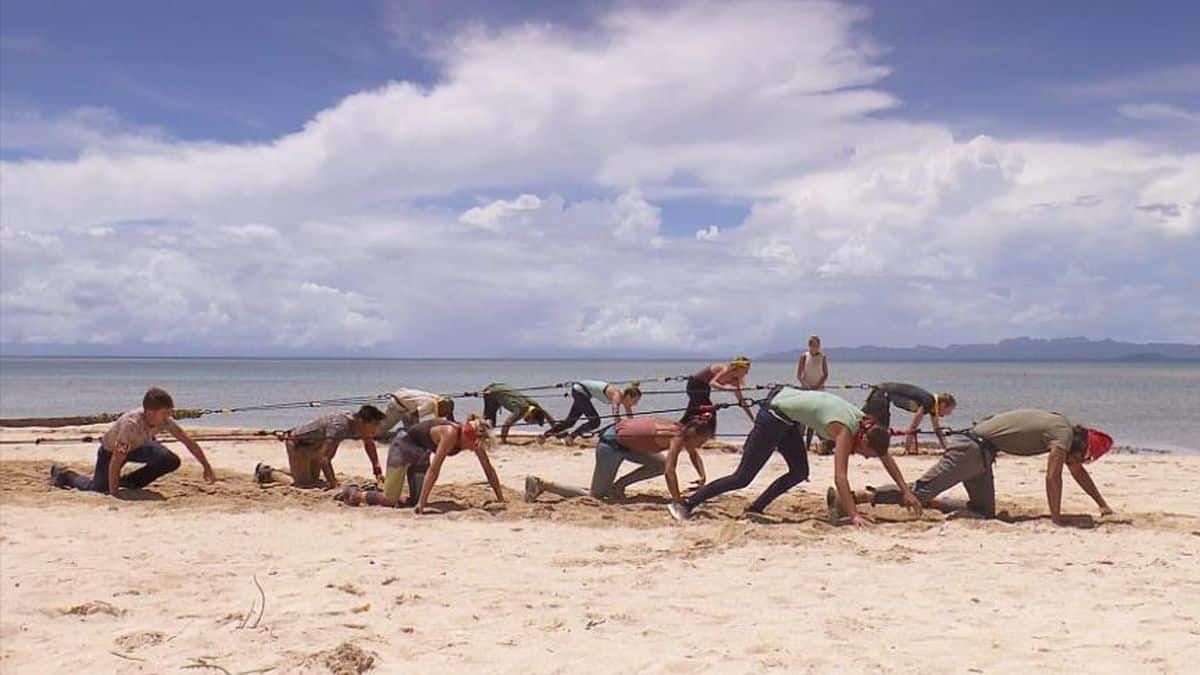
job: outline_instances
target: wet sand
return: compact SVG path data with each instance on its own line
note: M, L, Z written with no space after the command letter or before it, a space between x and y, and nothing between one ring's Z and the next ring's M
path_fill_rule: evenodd
M51 488L46 477L52 461L89 471L96 443L56 442L0 445L0 668L5 672L89 671L94 672L356 672L367 664L377 672L468 670L495 672L647 672L894 670L909 672L1121 671L1184 672L1200 657L1200 457L1113 455L1092 466L1093 476L1118 514L1105 519L1067 476L1063 504L1073 526L1054 526L1046 514L1041 460L1005 457L996 465L1001 521L947 520L938 512L916 519L894 506L873 510L880 523L863 530L826 524L823 494L833 475L830 458L811 456L812 480L779 499L769 511L779 522L761 525L737 518L745 507L784 467L774 458L750 488L711 502L685 525L670 521L661 479L633 486L622 506L543 495L535 505L522 503L520 491L525 474L586 486L591 473L591 448L503 446L493 454L508 503L497 505L473 456L450 458L432 500L441 514L417 516L408 509L350 508L334 502L328 491L256 486L249 477L257 460L284 465L282 445L274 441L204 441L221 480L208 486L183 447L184 469L122 499ZM370 472L359 443L344 443L335 463L343 481L363 481ZM850 477L855 487L887 481L879 462L855 459ZM86 428L49 431L3 430L0 440L80 437ZM704 453L711 478L731 471L738 455L714 450ZM916 478L935 457L900 457L905 476Z

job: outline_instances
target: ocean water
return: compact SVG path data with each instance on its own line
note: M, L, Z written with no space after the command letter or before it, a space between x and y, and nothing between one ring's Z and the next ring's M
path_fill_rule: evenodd
M0 359L0 417L46 417L123 411L137 406L146 387L158 384L172 393L179 408L217 408L377 394L405 386L440 392L475 391L496 380L520 387L543 385L574 379L631 379L686 374L701 368L703 361L523 360L116 359L4 357ZM1200 364L1028 363L830 363L830 383L910 382L934 391L952 391L960 401L957 412L945 422L957 428L988 414L1018 407L1039 407L1061 411L1078 423L1096 426L1110 432L1121 446L1179 452L1200 452ZM297 409L208 415L189 424L287 429L328 409ZM794 363L755 362L749 383L794 382ZM687 402L684 394L647 395L639 410L679 409ZM733 409L721 411L720 432L745 433L750 426L743 413ZM571 402L560 391L535 392L553 413L564 415ZM458 399L459 417L482 407L478 398ZM836 391L858 405L865 399L865 390ZM680 389L681 383L646 383L644 389ZM904 424L904 412L896 411L892 425ZM732 395L717 393L714 400L732 400Z

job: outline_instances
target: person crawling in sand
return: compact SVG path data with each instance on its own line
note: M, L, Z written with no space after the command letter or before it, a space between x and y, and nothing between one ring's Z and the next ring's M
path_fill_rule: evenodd
M1045 490L1051 517L1056 524L1061 524L1062 470L1065 465L1076 482L1098 505L1101 515L1111 515L1112 511L1096 486L1085 466L1106 454L1112 446L1114 440L1104 432L1073 424L1064 414L1036 409L1020 409L991 415L969 429L958 433L961 439L951 444L939 461L914 483L911 490L924 505L934 505L935 497L961 482L968 493L967 514L993 519L996 511L993 466L998 453L1029 456L1048 454L1045 478ZM855 503L894 504L902 492L888 486L854 494ZM832 515L836 507L831 493L827 497Z
M754 417L750 412L750 405L744 397L743 389L746 385L746 379L751 368L751 360L744 356L738 356L725 363L709 364L687 378L685 387L689 402L679 422L684 423L704 409L713 405L711 395L714 388L733 392L739 405L750 421L754 422Z
M203 450L173 419L174 403L170 394L161 388L152 387L144 394L141 408L128 411L115 421L104 435L97 453L96 463L91 477L57 465L51 467L51 478L55 486L117 495L119 488L145 488L157 479L178 469L181 464L180 458L156 440L157 434L165 430L182 443L202 466L204 480L210 483L215 481L215 474ZM140 468L124 475L120 472L126 463L143 464Z
M605 381L595 380L578 380L570 383L570 394L572 398L572 405L566 418L555 424L538 438L540 443L550 436L561 437L583 416L587 421L566 435L566 445L573 445L575 440L600 428L602 423L600 415L593 403L593 399L609 406L612 420L621 419L622 406L628 419L633 419L633 409L638 403L642 396L639 382L635 381L623 387Z
M261 484L274 482L276 472L290 476L294 487L309 488L322 486L319 475L324 474L326 487L334 488L338 486L332 462L342 441L357 438L361 440L377 481L384 480L375 442L384 413L373 405L364 405L356 412L343 411L328 414L284 432L283 437L290 471L283 472L261 463L255 468L255 480Z
M416 505L416 513L425 513L433 487L436 485L444 459L465 450L473 451L499 503L505 502L498 476L490 461L488 450L493 444L490 426L481 418L472 414L462 424L442 419L427 420L414 425L394 438L389 448L387 461L388 470L382 494L378 490L361 489L356 485L349 485L335 498L351 506L363 505L393 507ZM402 494L406 483L409 490L409 500L402 500Z
M483 389L482 394L484 405L483 417L493 428L496 426L498 411L503 408L511 413L502 423L500 436L501 442L507 443L510 429L519 422L537 424L538 426L555 424L555 420L536 400L506 384L493 382Z
M622 420L601 431L595 450L595 461L590 489L557 484L532 475L525 477L525 502L534 502L543 491L568 498L589 496L601 500L624 501L626 489L633 484L665 474L668 488L674 500L681 499L676 470L679 454L686 452L699 476L697 485L703 485L707 479L699 448L713 436L715 428L715 410L711 408L699 412L685 423L674 422L664 418L648 416ZM621 464L626 461L641 465L618 479L617 475Z
M384 417L380 424L378 436L383 437L389 434L396 425L401 424L404 430L424 420L441 418L453 421L455 404L452 398L413 388L400 388L388 394L388 404L384 412Z
M761 404L754 425L746 439L739 464L733 474L718 479L701 488L685 500L668 505L669 514L678 521L689 520L694 509L713 497L748 486L762 469L772 454L778 451L787 463L788 471L773 482L747 509L747 516L760 518L767 506L788 490L808 478L809 470L804 438L805 428L813 428L821 438L834 441L835 447L835 481L839 498L846 504L851 523L858 526L869 525L870 516L856 512L847 475L850 454L879 458L900 489L900 500L919 515L921 508L916 498L908 489L900 469L888 452L890 435L887 429L877 426L851 403L831 393L784 386L774 389Z
M958 404L953 394L943 393L934 394L916 385L896 382L884 382L873 386L862 409L867 414L875 418L877 424L886 428L890 427L892 405L913 414L905 434L905 448L907 453L915 453L918 446L917 432L925 416L929 414L933 429L943 450L947 448L944 430L941 424L942 418L951 415Z

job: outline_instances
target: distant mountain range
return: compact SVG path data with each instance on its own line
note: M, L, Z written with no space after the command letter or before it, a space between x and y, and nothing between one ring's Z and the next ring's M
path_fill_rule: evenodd
M1097 361L1130 362L1200 361L1200 345L1175 343L1149 343L1143 344L1115 341L1110 339L1092 340L1082 337L1055 339L1041 339L1021 337L988 344L968 344L939 347L921 345L909 348L900 348L869 346L851 347L832 347L824 350L831 360L846 361ZM795 361L804 349L765 354L758 358L765 361Z

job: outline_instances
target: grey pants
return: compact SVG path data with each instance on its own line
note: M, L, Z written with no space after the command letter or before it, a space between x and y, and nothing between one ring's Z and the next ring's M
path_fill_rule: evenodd
M607 499L613 496L614 487L623 490L634 483L665 474L665 453L646 454L627 450L616 440L615 425L602 432L595 451L595 463L590 490L569 486L547 483L543 486L546 492L569 498L589 496L599 499ZM623 461L628 461L643 465L618 479L617 474Z
M590 491L591 496L600 499L606 498L615 485L619 485L623 489L634 483L650 479L665 474L665 460L662 453L648 454L630 451L625 449L615 442L607 442L602 438L595 451L595 462ZM624 476L618 481L616 476L623 461L627 461L643 465Z
M939 495L959 483L963 484L969 496L968 508L988 518L995 517L995 492L991 456L972 440L964 438L949 446L938 462L910 487L922 504L926 505ZM872 501L876 504L901 504L901 493L898 487L889 486L876 489Z

